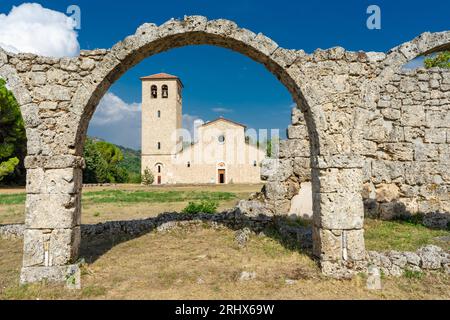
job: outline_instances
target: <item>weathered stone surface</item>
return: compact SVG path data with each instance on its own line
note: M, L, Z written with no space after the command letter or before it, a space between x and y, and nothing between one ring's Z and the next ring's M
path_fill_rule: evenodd
M83 158L79 156L65 155L58 156L26 156L24 163L26 168L29 169L37 168L50 169L55 169L78 168L84 168L85 164Z
M346 193L361 192L362 184L362 170L354 168L355 169L348 169L328 168L330 169L320 170L318 182L314 186L320 186L320 188L315 188L315 192L334 193Z
M57 229L53 230L50 237L49 250L49 265L53 266L58 265L66 265L74 261L78 256L78 250L81 238L80 226L70 229Z
M400 195L399 189L396 184L379 184L376 188L375 194L377 202L391 202L398 199Z
M366 286L368 290L380 290L382 289L381 282L381 273L379 268L375 266L369 266L368 269L368 274Z
M72 274L73 266L71 265L67 265L65 266L52 266L46 267L42 266L36 267L23 267L21 271L20 279L20 283L23 284L35 282L39 282L43 280L50 282L65 282L68 276Z
M424 269L439 269L441 266L441 257L442 249L436 246L432 245L428 245L418 250L418 255L420 256L421 260L421 267Z
M450 176L448 171L450 116L449 108L450 72L436 68L404 71L400 67L408 60L449 43L450 32L427 33L386 53L349 52L340 47L316 51L311 56L300 50L285 50L268 37L238 27L234 22L222 19L208 21L202 16L187 16L180 20L172 19L161 25L145 24L134 33L110 49L81 51L78 58L50 58L27 54L12 55L0 50L0 76L6 80L20 105L27 132L28 156L24 162L28 171L27 227L43 229L70 229L78 227L80 206L79 197L82 146L89 120L99 101L113 82L134 65L148 56L176 47L193 44L212 44L235 50L265 65L291 92L296 105L292 112L292 125L288 129L288 139L280 145L279 156L282 160L280 167L263 166L263 176L269 181L261 194L261 200L276 213L288 213L291 200L297 193L300 183L313 181L315 226L332 230L355 230L353 252L348 244L341 253L342 260L346 254L356 259L364 252L360 231L362 227L362 183L371 183L375 191L374 206L381 217L390 218L398 211L449 212L448 190L441 187L450 184ZM60 234L61 244L53 247L55 261L62 257L59 263L67 263L68 247L77 245L77 239ZM346 276L349 266L343 260L322 265L325 273ZM34 280L51 271L54 278L59 271L39 269L36 277L24 276L25 280ZM391 268L382 267L391 274L399 274L398 265ZM437 185L436 191L424 190L425 185ZM41 259L31 256L31 263Z
M270 209L267 205L260 201L252 200L242 200L238 202L237 208L240 212L241 213L245 215L252 216L265 215L270 214L271 210Z
M25 221L28 228L37 229L55 229L72 228L80 224L80 198L78 194L73 195L65 194L28 194L26 202L26 216Z
M350 230L344 231L345 237L346 252L347 258L352 261L364 260L366 254L365 250L364 237L364 232L363 228L358 230Z
M48 241L49 236L49 232L40 230L28 229L24 233L24 252L23 265L24 267L37 266L43 266L45 257L45 250L44 246Z
M342 230L357 229L361 229L363 225L364 209L361 195L358 193L326 193L314 194L313 192L313 204L317 204L313 206L314 214L314 221L315 225L328 229L338 229Z
M75 194L79 192L81 185L82 177L82 173L81 169L74 169L70 168L62 169L49 169L45 170L41 168L36 168L27 170L27 192L35 194Z

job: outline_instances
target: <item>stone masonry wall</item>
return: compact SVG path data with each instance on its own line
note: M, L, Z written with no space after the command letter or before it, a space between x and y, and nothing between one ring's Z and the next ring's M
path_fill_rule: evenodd
M363 178L364 183L362 192L367 216L386 219L419 213L432 216L431 227L446 228L450 218L450 178L448 169L450 165L450 70L435 68L432 69L400 70L377 93L376 106L365 115L368 124L363 131L364 147L360 153L364 157ZM280 161L270 160L264 162L262 173L267 182L263 195L267 207L276 214L285 214L289 212L290 200L298 191L300 183L311 180L311 172L309 152L309 140L305 120L299 108L292 108L292 124L287 131L288 140L280 143Z
M365 153L366 158L364 170L364 196L367 215L388 219L401 215L421 213L427 214L437 212L450 214L450 177L448 169L450 165L450 70L436 69L419 69L412 71L399 71L381 88L376 110L373 112L370 124L365 131L364 137L368 147Z
M333 275L357 271L367 264L363 232L364 209L362 196L364 175L362 167L368 167L366 159L373 160L370 176L378 179L383 175L393 175L394 169L372 170L379 164L378 160L401 162L405 171L407 163L411 166L430 165L429 173L443 163L446 151L441 132L427 132L428 126L419 127L424 133L422 150L419 142L401 141L397 142L375 141L366 137L367 130L382 127L393 121L394 111L389 115L379 102L384 100L391 81L399 81L398 88L402 91L410 86L395 74L402 64L414 57L450 43L450 32L426 33L392 50L386 54L373 52L351 52L339 47L307 54L303 50L285 49L269 38L238 26L234 22L222 19L210 20L201 16L187 16L182 19L172 19L159 26L151 23L142 24L135 32L109 49L82 51L78 57L57 59L28 54L11 54L0 49L0 77L5 79L20 105L25 124L28 142L28 155L25 160L27 172L26 229L24 233L24 255L22 273L23 282L37 281L53 270L56 278L77 258L80 239L81 197L83 160L82 151L89 122L100 100L114 82L128 70L146 58L170 49L190 45L214 45L236 51L264 65L289 91L299 110L294 110L292 126L288 130L288 139L280 145L279 159L264 165L263 170L267 183L262 193L258 195L260 202L258 209L266 213L284 213L310 166L313 198L313 254L320 259L322 270L325 274ZM440 78L429 79L429 103L437 101L448 109L448 90L445 98L434 98L436 81L445 86L449 77L440 74ZM425 197L421 187L424 181L407 181L411 198ZM448 124L448 116L439 113L435 105L431 103L424 115ZM402 113L410 103L419 114L421 99L416 92L413 98L401 97L404 108L400 107ZM448 181L442 170L436 176L435 185L448 187ZM373 187L380 189L383 179ZM425 207L424 201L418 201L421 208ZM408 123L405 127L418 128ZM442 198L443 209L447 205Z

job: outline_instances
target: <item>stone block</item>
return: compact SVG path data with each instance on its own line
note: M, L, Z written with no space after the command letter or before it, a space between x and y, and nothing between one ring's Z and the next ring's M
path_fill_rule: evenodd
M281 182L267 182L263 188L264 195L265 195L267 199L276 200L283 200L287 191L285 184Z
M423 106L421 105L408 105L402 107L402 112L401 124L405 126L418 127L419 127L425 124L425 111Z
M285 140L281 140L280 143L280 148L279 157L281 158L304 157L309 157L310 155L310 146L308 141L304 139L289 139Z
M49 169L45 170L41 168L27 169L27 193L56 194L74 194L79 192L82 184L82 173L81 169L74 169L70 168L62 169Z
M358 229L354 230L348 230L344 231L347 256L347 260L356 261L365 259L366 253L365 249L364 234L364 229Z
M297 126L289 125L287 131L287 137L290 139L300 139L309 140L308 131L306 125L295 125Z
M376 186L375 197L378 202L391 202L398 199L400 196L400 191L399 187L395 184L390 183L392 184L380 184Z
M23 267L38 266L43 266L45 257L45 250L44 245L49 239L50 235L50 231L31 229L26 229L24 232L24 238L23 261Z
M400 202L395 201L391 202L381 203L379 205L379 215L380 219L385 220L391 220L398 217L403 216L407 214L405 205Z
M298 178L300 183L302 182L311 181L311 173L310 158L308 157L295 157L293 163L293 172Z
M346 169L331 168L327 169L323 169L319 171L318 180L317 182L315 178L313 180L314 184L313 185L314 192L320 193L318 192L333 193L337 192L340 193L345 193L362 192L362 170L357 168Z
M262 160L261 171L261 177L263 180L274 181L284 181L288 178L293 174L293 167L291 159L281 159L283 160L275 159L271 159L270 158Z
M429 245L419 249L417 252L419 256L421 259L421 267L424 269L428 269L435 270L440 268L441 266L441 257L442 249L439 247L433 245Z
M368 275L367 279L366 286L368 290L380 290L382 289L381 282L381 273L379 268L375 266L369 266L368 269Z
M50 282L58 283L65 282L73 269L74 266L68 265L70 266L52 266L46 267L42 266L36 267L23 267L21 271L20 279L20 283L23 284L31 283L35 282L39 282L43 280Z
M412 161L414 157L414 149L413 144L409 143L403 143L397 142L399 143L383 143L378 145L378 152L381 157L387 160L400 161Z
M314 255L318 257L323 261L338 261L342 260L342 230L329 230L321 228L314 226L313 233L313 251Z
M34 168L55 169L65 169L70 167L73 168L84 168L85 164L83 158L79 156L67 155L60 155L48 156L35 155L26 157L24 162L25 168L30 169Z
M314 221L315 225L327 229L337 229L341 230L360 229L363 227L364 210L361 193L313 193L313 201Z
M81 238L80 228L79 226L71 229L54 229L51 233L50 237L49 252L49 266L62 265L66 265L76 260L78 256L78 252Z
M38 229L43 228L71 228L80 224L80 210L81 204L79 195L57 194L28 194L26 202L26 215L25 222L28 228Z

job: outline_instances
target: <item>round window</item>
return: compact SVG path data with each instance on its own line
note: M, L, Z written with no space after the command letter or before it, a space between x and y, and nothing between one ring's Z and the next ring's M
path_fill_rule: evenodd
M218 138L218 140L220 143L224 143L225 141L225 136L224 135L220 135Z

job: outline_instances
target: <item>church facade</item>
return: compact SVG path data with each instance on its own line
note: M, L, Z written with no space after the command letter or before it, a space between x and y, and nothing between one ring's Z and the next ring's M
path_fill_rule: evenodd
M225 118L219 118L205 123L195 122L193 135L187 130L182 127L182 94L183 84L178 77L163 73L142 77L142 150L141 162L142 172L148 168L155 177L154 184L217 184L240 183L260 183L260 165L265 156L265 151L250 143L246 137L246 126Z

